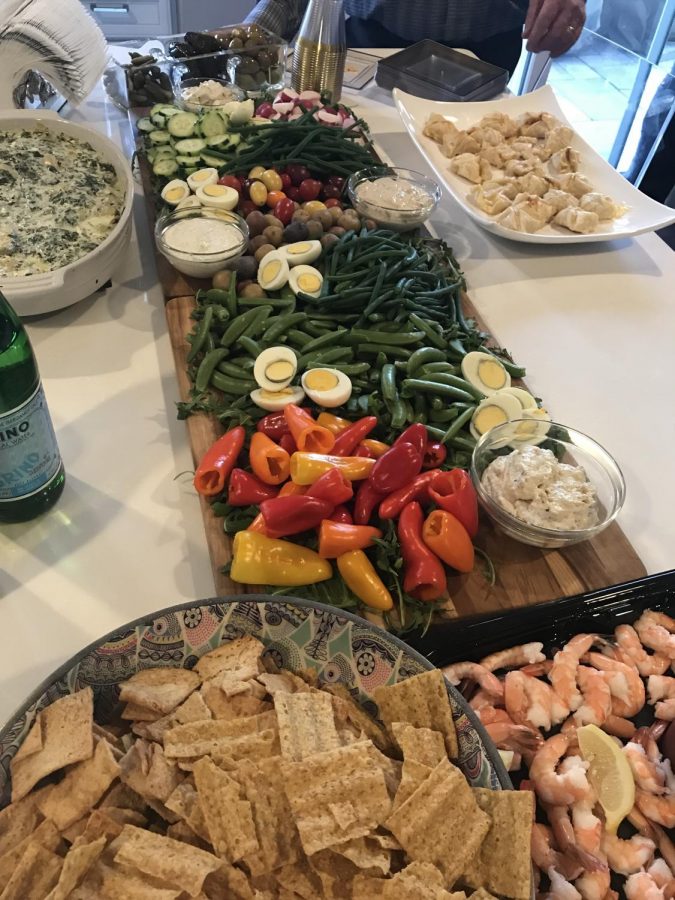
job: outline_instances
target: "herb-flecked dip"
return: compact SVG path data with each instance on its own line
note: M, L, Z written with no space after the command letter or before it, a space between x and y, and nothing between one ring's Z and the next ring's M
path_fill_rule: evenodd
M65 134L42 130L0 131L0 277L19 277L48 272L74 262L93 250L106 238L118 221L124 205L125 188L114 167L87 143Z

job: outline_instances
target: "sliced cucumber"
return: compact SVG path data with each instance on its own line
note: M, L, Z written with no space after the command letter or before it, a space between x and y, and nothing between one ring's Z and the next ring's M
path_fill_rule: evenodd
M184 174L186 178L198 171L199 171L199 167L190 167L184 169Z
M199 161L196 156L188 155L179 155L175 157L177 162L181 165L190 167L195 165L195 163Z
M167 156L174 157L176 156L176 152L174 148L171 144L163 144L152 148L153 153L157 156Z
M197 138L191 138L193 139L188 139L176 141L174 145L177 154L184 155L198 156L202 151L206 149L206 143L204 140Z
M150 132L156 129L155 124L151 121L150 117L146 116L138 120L136 124L139 131L144 132Z
M242 139L241 134L237 133L231 133L228 135L229 139L229 143L231 147L236 147L234 146L240 145L240 149L245 149L245 143L241 143Z
M155 130L149 133L149 137L150 141L154 144L168 144L171 138L170 134L166 131L160 130Z
M171 105L162 105L158 111L166 118L170 118L182 112L181 108Z
M222 134L211 137L205 138L205 140L207 147L212 148L226 149L229 145L230 135Z
M207 138L219 135L224 135L226 132L226 123L217 110L209 110L202 114L200 121L200 130L203 136Z
M153 166L153 170L154 174L164 177L169 177L173 175L178 171L179 167L178 163L173 159L168 158L161 158L156 161Z
M220 154L216 155L210 152L202 152L200 155L202 160L207 166L216 168L217 169L225 163L229 157L225 158Z
M168 122L167 127L171 135L180 138L188 138L194 134L196 125L198 120L197 116L192 113L184 112L170 118Z

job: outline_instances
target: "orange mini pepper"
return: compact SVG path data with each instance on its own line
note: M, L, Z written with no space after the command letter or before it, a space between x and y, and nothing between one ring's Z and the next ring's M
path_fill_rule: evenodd
M423 540L427 547L446 564L460 572L466 573L472 571L474 566L474 547L467 531L463 524L451 513L437 508L428 515L423 525L422 534Z
M335 436L353 424L347 420L326 412L321 412L317 418L317 423L331 431Z
M249 454L249 461L254 474L264 483L272 485L278 485L289 479L290 469L290 457L287 451L261 432L255 432L251 439Z
M370 458L352 457L341 457L305 452L296 452L291 457L291 478L295 483L303 485L311 485L330 469L335 468L339 469L349 481L355 481L366 479L369 475L376 461Z
M373 540L382 537L382 532L377 528L370 526L348 524L327 519L322 521L319 530L319 555L324 559L336 558L352 550L365 550L373 545Z
M299 451L305 451L309 453L330 453L335 443L335 435L327 428L317 423L307 411L294 404L288 404L284 409L284 413L289 429Z
M384 442L373 439L364 439L359 446L367 448L376 460L388 450L390 446Z

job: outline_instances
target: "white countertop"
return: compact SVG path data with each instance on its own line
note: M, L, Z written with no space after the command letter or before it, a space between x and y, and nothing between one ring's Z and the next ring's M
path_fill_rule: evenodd
M28 322L67 472L66 491L54 509L32 523L0 527L0 722L55 668L89 642L132 619L173 604L212 596L214 588L198 503L186 471L192 467L185 426L175 418L176 380L140 186L135 207L135 235L126 264L110 289L61 312ZM528 384L560 421L590 433L615 454L627 480L627 500L619 521L651 573L675 567L675 481L672 461L675 444L675 405L670 377L675 329L675 255L655 234L604 245L545 247L501 240L481 230L446 196L431 223L438 233L453 247L465 271L472 298L498 338L529 371ZM368 121L381 149L398 164L425 171L428 167L404 131L389 95L372 83L365 90L344 96ZM131 151L130 125L99 89L81 109L68 117L97 127Z

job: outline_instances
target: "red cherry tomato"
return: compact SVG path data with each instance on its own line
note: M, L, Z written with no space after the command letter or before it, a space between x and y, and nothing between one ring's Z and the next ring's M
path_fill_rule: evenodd
M282 182L282 186L281 190L287 194L288 190L292 185L292 182L290 176L287 172L281 172L280 175Z
M311 178L311 174L306 166L298 164L292 164L287 167L287 172L290 177L292 182L295 186L299 186L303 180Z
M342 194L342 189L336 185L329 183L323 186L323 192L322 196L326 199L338 199Z
M240 180L236 176L232 175L225 175L218 179L219 184L228 186L232 188L241 194L242 192L242 184Z
M242 200L239 204L238 210L240 215L245 218L250 213L256 210L258 210L258 206L250 200L246 199L247 200Z
M327 179L327 183L338 187L342 190L345 184L345 178L341 176L336 175L332 175Z
M327 208L337 207L342 209L342 204L339 199L333 198L329 198L325 200L325 204Z
M286 198L281 200L274 206L273 213L284 225L290 224L295 208L295 204L290 198Z
M301 201L301 196L299 188L293 185L292 185L285 190L285 192L287 197L293 201Z
M315 179L307 178L302 181L299 186L299 189L302 200L306 202L317 199L322 188L321 182Z
M267 205L272 208L280 201L286 198L286 194L282 191L270 191L267 196Z
M254 183L255 179L251 179L246 177L247 178L240 179L241 187L240 195L247 200L249 197L250 186Z

